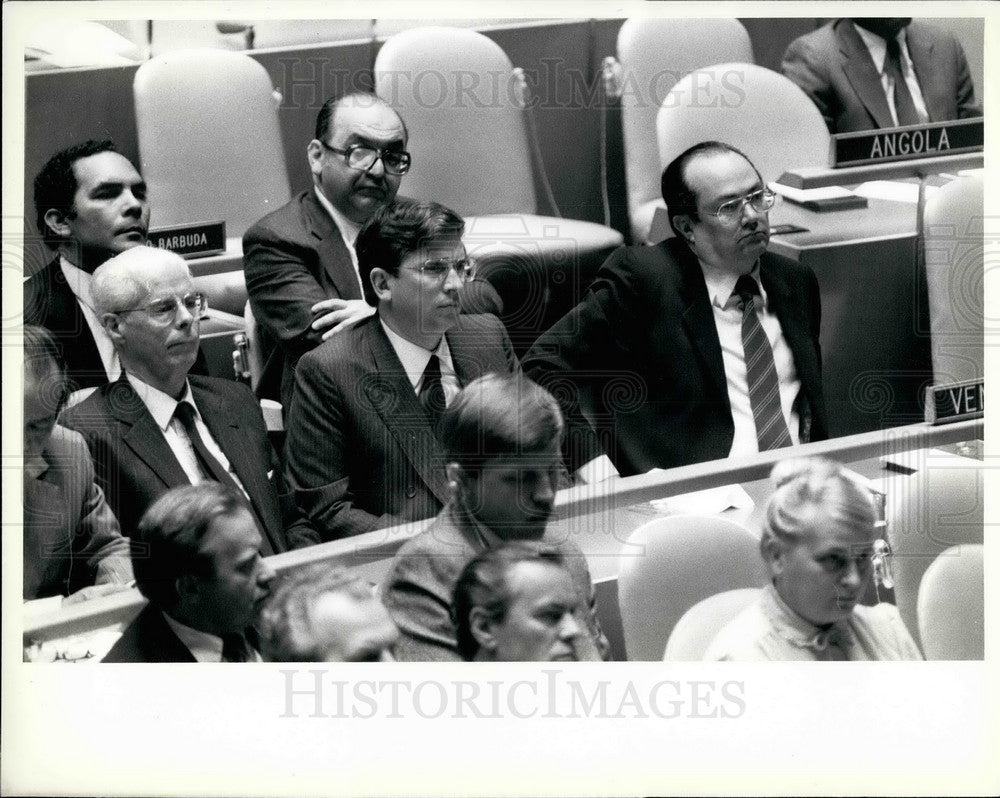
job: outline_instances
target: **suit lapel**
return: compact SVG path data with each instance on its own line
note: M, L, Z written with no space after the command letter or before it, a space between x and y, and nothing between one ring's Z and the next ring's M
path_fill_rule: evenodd
M844 58L842 67L847 77L862 103L874 119L878 127L887 128L893 126L892 117L879 75L869 52L863 41L850 20L842 20L836 27L838 37Z
M137 458L146 464L168 489L190 484L189 479L167 443L162 432L144 404L123 373L119 380L108 387L106 398L109 415L124 427L120 438Z
M677 252L682 273L681 296L684 307L682 315L682 323L697 356L702 362L717 393L728 401L728 392L720 343L708 292L700 266L691 252ZM685 245L677 244L678 250ZM669 352L663 356L672 357Z
M375 378L363 387L371 406L380 417L419 476L443 504L448 500L447 480L443 468L444 454L429 421L403 368L376 315L364 326L368 352L371 358L370 372Z
M353 262L340 232L329 213L322 206L311 189L303 200L303 208L307 229L316 240L321 262L328 278L335 287L340 298L349 299L361 298L357 278L354 272Z

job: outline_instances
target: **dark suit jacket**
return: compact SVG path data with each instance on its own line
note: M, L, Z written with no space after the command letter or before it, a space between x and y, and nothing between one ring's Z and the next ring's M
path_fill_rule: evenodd
M784 54L782 68L785 75L802 88L818 107L832 133L836 133L893 127L892 118L880 78L865 44L849 19L837 19L793 41ZM973 84L964 52L952 33L918 20L906 27L907 45L931 121L942 121L982 116L982 108L977 104Z
M25 280L23 287L24 317L25 323L41 326L49 330L59 346L66 365L71 390L95 387L107 384L108 380L94 337L77 300L67 282L58 256L43 269ZM193 374L208 374L207 364L200 349L192 370Z
M259 221L246 232L243 239L244 265L248 293L253 314L265 338L264 347L277 343L268 356L257 392L262 397L281 400L287 414L294 385L294 370L299 358L322 342L322 332L310 329L313 318L310 308L316 303L329 298L358 299L362 297L352 260L336 224L310 188ZM500 314L503 308L499 297L488 283L476 281L465 286L459 299L463 312Z
M126 628L123 633L101 661L111 663L167 663L196 662L195 657L176 635L164 619L160 610L151 604L147 604Z
M64 413L63 423L83 434L92 453L99 480L125 532L130 535L151 503L170 489L191 483L149 412L124 375L119 381L105 386ZM188 378L196 404L206 424L244 486L259 524L266 532L262 553L278 552L319 542L316 532L296 508L290 494L282 494L283 484L276 456L268 438L258 402L246 386L230 380L193 376Z
M567 421L566 460L571 472L603 453L609 454L622 476L728 457L734 434L721 347L703 274L697 259L680 239L672 238L658 245L619 248L603 265L582 302L535 342L524 361L525 373L551 390L562 406ZM803 421L811 441L827 437L821 380L819 343L820 305L818 285L813 271L767 252L761 257L760 278L794 358L808 410Z
M23 564L24 596L25 600L55 595L66 595L93 584L130 582L133 577L128 542L121 534L118 523L95 480L92 462L84 439L77 433L58 425L53 430L42 454L49 468L38 478L24 477L24 535Z
M376 315L336 336L300 359L296 375L295 391L288 419L285 451L287 482L294 490L298 505L307 513L326 540L346 537L389 525L431 517L439 511L448 497L444 454L427 417L400 362ZM485 373L517 371L517 360L502 324L493 316L461 316L459 324L446 335L456 372L462 386Z
M456 630L450 614L454 589L461 571L470 560L486 549L473 526L452 504L443 509L429 528L408 541L397 553L383 582L381 593L383 602L403 635L395 649L396 658L403 661L462 661L457 649ZM610 648L597 618L595 594L586 558L575 543L567 539L557 539L548 531L540 543L559 549L584 605L588 608L583 618L600 654L606 658Z

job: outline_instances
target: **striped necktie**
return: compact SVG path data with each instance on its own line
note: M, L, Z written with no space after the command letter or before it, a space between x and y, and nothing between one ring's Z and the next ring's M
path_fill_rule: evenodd
M446 400L442 380L439 357L436 353L431 355L423 374L421 386L418 397L431 422L432 427L436 430L438 422L446 407Z
M758 284L750 275L743 275L738 280L733 294L739 297L742 308L742 339L750 402L757 434L758 450L762 452L792 444L791 437L781 408L779 386L771 345L756 313L754 297L759 296Z

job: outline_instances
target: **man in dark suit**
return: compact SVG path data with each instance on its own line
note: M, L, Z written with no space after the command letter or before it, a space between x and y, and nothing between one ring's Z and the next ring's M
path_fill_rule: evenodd
M656 246L620 248L606 261L582 302L535 342L525 359L525 371L559 398L567 421L565 455L568 466L582 482L597 481L617 473L628 475L754 452L827 437L820 372L818 283L812 271L765 251L769 238L768 213L774 198L747 157L727 144L706 141L682 153L663 172L662 187L675 237Z
M434 433L436 420L461 387L484 373L516 371L518 362L500 321L492 315L459 316L458 291L475 273L460 239L465 223L451 211L435 203L400 200L379 209L358 236L357 249L361 272L378 302L377 313L326 342L300 359L287 426L286 471L297 502L328 540L435 515L447 498L443 453Z
M66 604L127 588L133 580L128 544L95 478L90 455L82 436L55 423L67 395L65 371L55 341L45 329L32 325L25 326L24 418L24 500L23 593L25 600L58 595L68 596Z
M213 481L172 490L160 497L142 518L132 542L132 559L138 588L149 601L102 660L106 662L260 662L253 625L257 610L268 595L275 571L260 557L261 538L253 517L240 493Z
M54 154L33 181L36 225L45 242L58 256L40 271L27 278L24 284L24 322L45 327L54 335L61 348L73 389L98 386L118 378L122 370L112 345L94 311L90 290L91 274L106 259L146 242L150 212L144 180L129 160L116 151L112 142L91 140Z
M910 18L840 18L791 42L784 54L782 68L784 74L802 88L818 107L832 133L839 133L982 116L964 52L952 33L922 21L911 22Z
M149 505L170 488L208 480L221 481L246 495L262 534L263 553L268 554L317 542L316 532L299 513L289 495L281 495L282 483L257 400L245 386L229 380L188 375L199 346L199 317L204 308L204 296L195 292L189 271L182 258L165 250L142 247L117 255L95 271L92 288L96 308L122 362L123 377L105 386L64 414L64 424L83 433L92 452L99 479L125 532L131 534Z
M243 241L246 282L252 310L265 339L276 342L266 361L258 392L260 396L281 400L287 413L294 381L294 368L299 358L329 337L372 313L357 265L355 241L361 227L379 207L393 199L410 164L406 127L396 112L373 94L356 93L326 101L317 117L315 137L306 148L314 185L259 221L246 232ZM501 312L499 297L486 282L463 290L462 306L469 312Z

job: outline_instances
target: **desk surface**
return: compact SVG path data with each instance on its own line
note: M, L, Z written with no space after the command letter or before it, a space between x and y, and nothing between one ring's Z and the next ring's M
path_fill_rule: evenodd
M794 252L833 245L842 246L856 243L900 237L911 237L916 235L916 204L880 199L869 199L867 207L819 212L812 211L786 199L770 213L771 225L792 224L807 228L806 232L794 233L772 236L769 249L789 257L796 258Z

